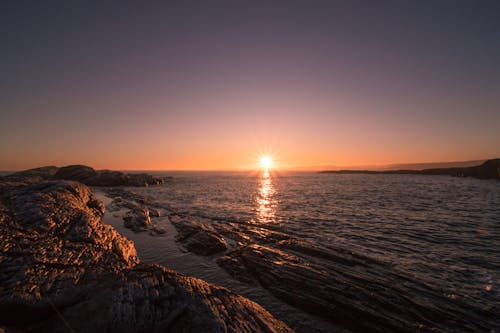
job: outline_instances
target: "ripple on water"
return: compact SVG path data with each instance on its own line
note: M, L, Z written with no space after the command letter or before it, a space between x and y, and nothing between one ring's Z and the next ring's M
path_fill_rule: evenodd
M268 178L240 173L182 173L173 175L174 179L164 186L139 189L134 190L178 211L210 221L248 223L264 226L325 247L333 245L370 256L391 264L390 269L401 275L401 290L430 307L441 302L440 298L451 300L449 312L453 310L453 302L488 310L500 320L499 316L500 238L500 184L496 181L440 176L400 175L342 175L307 173L270 174ZM176 254L156 243L150 245L142 251L153 260L160 260L162 256ZM199 260L190 255L187 261L198 263L184 269L203 278L200 268L205 266ZM213 270L213 279L226 280L225 271ZM404 279L408 276L422 284L417 286ZM436 293L427 294L425 288L439 291L439 298Z

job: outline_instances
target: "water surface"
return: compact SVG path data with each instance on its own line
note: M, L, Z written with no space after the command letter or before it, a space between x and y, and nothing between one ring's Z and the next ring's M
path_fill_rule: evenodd
M463 302L492 314L499 310L500 244L500 183L496 180L482 180L441 176L405 175L344 175L336 174L263 172L255 173L199 173L179 172L163 174L173 176L172 180L160 187L134 188L134 191L154 200L174 211L198 219L204 223L217 222L235 222L252 224L281 231L291 236L323 246L339 246L387 262L394 269L442 293L440 297ZM195 259L190 266L185 259L176 263L176 254L162 249L158 240L137 247L148 247L139 253L144 261L164 263L187 273L238 289L237 283L233 281L217 266L212 258ZM436 301L434 293L429 300L423 295L416 295L432 305ZM207 265L198 265L196 260L202 260ZM178 257L187 255L179 250ZM419 293L409 288L409 292ZM499 327L490 327L493 331Z

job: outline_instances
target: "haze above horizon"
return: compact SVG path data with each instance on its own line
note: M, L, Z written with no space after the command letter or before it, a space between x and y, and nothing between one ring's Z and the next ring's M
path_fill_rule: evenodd
M126 2L115 4L88 1L80 3L7 2L0 13L2 45L0 66L0 170L19 170L45 165L87 164L99 169L142 170L225 170L258 168L263 154L272 155L273 167L287 169L321 166L352 167L427 162L483 160L500 156L500 42L499 3L494 1L423 1L413 2L383 1L315 2L295 1L279 2L255 1L245 4L230 2L169 2L143 6Z

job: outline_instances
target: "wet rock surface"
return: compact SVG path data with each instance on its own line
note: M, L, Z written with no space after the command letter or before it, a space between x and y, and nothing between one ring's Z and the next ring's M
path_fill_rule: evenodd
M43 180L70 180L77 181L90 186L145 186L162 184L166 178L160 178L144 173L126 173L118 171L104 170L95 170L90 167L82 165L71 165L59 168L54 166L43 167L17 172L6 177L6 178L14 181L31 182L37 182Z
M473 307L460 300L444 296L443 291L419 281L406 273L399 271L390 264L378 259L337 246L322 247L306 241L293 238L277 230L272 226L260 226L242 223L227 223L212 221L210 225L195 222L187 216L172 220L180 234L178 241L182 243L198 230L208 229L224 238L228 248L225 254L214 260L237 280L252 285L260 285L285 302L312 314L320 316L352 331L362 332L447 332L452 326L458 331L490 332L492 327L498 327L496 309L486 309L479 307ZM196 252L186 246L189 251Z
M226 240L220 235L209 225L198 224L184 219L173 219L172 222L178 232L177 240L185 246L187 250L196 254L206 256L215 254L227 250L227 245Z
M132 229L134 231L145 231L151 223L150 215L148 209L143 207L136 207L129 211L125 217L123 218L125 227Z
M133 243L102 222L104 207L85 185L69 181L52 181L16 183L12 180L2 179L0 185L0 327L17 332L103 332L107 331L146 332L290 332L289 328L258 305L225 289L194 278L187 277L158 265L148 265L140 263Z
M372 254L335 244L319 244L296 238L286 231L286 225L252 223L214 218L202 214L192 215L183 211L179 212L158 203L145 191L138 191L142 196L127 189L108 189L121 191L121 197L161 211L175 227L178 233L176 240L185 249L198 255L209 256L206 260L212 260L236 279L250 286L262 287L284 302L304 311L323 318L350 331L361 332L479 332L495 332L500 330L499 303L495 303L491 306L484 306L450 293L439 284L428 283L420 279L409 270L387 262ZM226 246L216 246L216 251L204 252L218 242ZM327 329L321 332L331 332Z
M119 188L107 188L104 191L108 197L112 198L112 203L108 206L108 210L113 212L126 211L123 216L124 226L135 232L149 231L153 235L165 234L165 230L156 222L157 218L162 216L162 208L160 208L150 200L144 198L136 194L132 191Z

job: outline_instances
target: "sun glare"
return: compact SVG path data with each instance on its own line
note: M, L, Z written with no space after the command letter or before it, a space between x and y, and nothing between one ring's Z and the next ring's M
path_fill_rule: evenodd
M272 158L268 155L263 155L260 160L261 167L265 169L269 169L272 165Z

